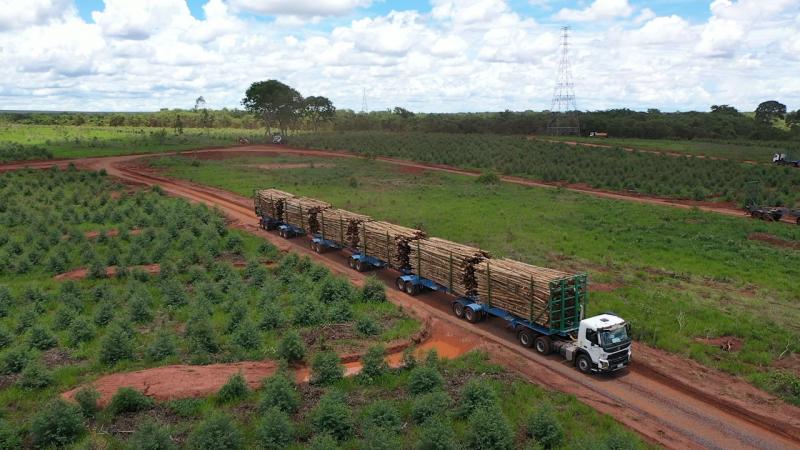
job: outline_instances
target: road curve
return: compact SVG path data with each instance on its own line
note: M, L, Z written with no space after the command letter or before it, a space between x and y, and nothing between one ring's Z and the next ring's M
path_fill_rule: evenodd
M439 294L425 294L414 298L390 288L389 299L417 318L432 321L436 333L430 338L434 343L440 342L444 349L462 346L466 342L481 342L477 347L487 350L493 360L519 373L529 380L549 388L574 395L589 406L612 416L650 441L672 449L700 448L721 449L755 448L760 449L783 449L800 448L800 409L788 405L738 379L701 366L694 362L641 345L636 345L634 364L630 370L611 376L584 376L556 356L543 357L519 346L500 320L489 320L476 325L467 324L451 315L449 297ZM169 194L217 207L232 221L232 225L267 239L280 249L314 257L335 272L345 276L358 285L363 283L365 275L348 269L343 252L330 252L319 255L310 251L306 238L285 240L259 229L250 199L217 189L161 177L126 164L143 156L125 156L78 161L80 166L100 170L128 182L150 185L158 184ZM396 275L386 269L376 274L390 285Z

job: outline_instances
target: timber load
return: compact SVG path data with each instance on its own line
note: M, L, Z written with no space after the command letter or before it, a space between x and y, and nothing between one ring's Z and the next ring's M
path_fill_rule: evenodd
M410 259L411 243L416 240L424 238L426 234L422 231L380 221L369 221L361 224L361 235L357 249L365 255L377 258L387 262L392 267L399 270L410 268Z
M332 206L328 203L305 197L293 197L285 200L285 208L283 221L288 224L302 229L309 233L318 233L320 230L319 214Z
M323 238L337 242L346 247L355 249L359 247L361 237L359 231L362 224L371 221L371 217L336 208L330 208L322 211L318 217L321 224L320 232Z
M485 261L477 266L476 275L478 287L477 291L482 301L493 307L499 307L517 316L542 326L557 328L566 327L570 325L562 322L566 319L572 320L578 315L583 299L586 295L586 274L572 274L552 269L539 267L508 259L492 259ZM562 303L569 317L555 316L550 311L562 311Z
M294 195L277 189L266 189L262 190L257 190L254 195L255 207L255 212L257 216L267 216L277 220L283 220L285 205L286 200L294 197Z
M427 238L413 242L410 249L410 264L416 274L440 284L459 296L473 296L478 294L478 281L476 277L476 267L482 262L491 257L488 253L477 248L437 238Z

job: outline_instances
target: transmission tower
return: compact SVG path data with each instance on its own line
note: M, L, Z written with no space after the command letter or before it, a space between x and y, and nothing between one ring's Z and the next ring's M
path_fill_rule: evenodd
M560 60L557 80L555 85L551 108L551 116L548 126L548 134L553 135L580 135L580 128L574 85L569 58L569 27L561 27L562 35L561 34L560 52L561 56Z
M363 91L362 100L362 107L361 111L362 113L366 113L368 112L367 99L366 90L364 87Z

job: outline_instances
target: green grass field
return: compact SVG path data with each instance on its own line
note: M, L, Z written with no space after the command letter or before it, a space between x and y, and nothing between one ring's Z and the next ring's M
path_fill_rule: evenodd
M37 147L49 151L54 158L74 158L141 153L155 153L237 145L239 137L245 137L254 142L263 140L263 130L254 130L213 128L208 131L196 128L185 128L182 134L176 134L173 129L126 127L56 126L0 124L0 144L19 144L27 148Z
M540 265L589 272L593 284L607 287L590 293L589 314L612 310L631 320L637 340L693 358L705 364L748 377L751 381L798 404L798 372L778 370L778 356L800 351L800 310L796 307L800 294L796 287L800 274L800 251L774 247L747 238L753 233L767 233L795 243L800 239L800 228L700 212L600 199L556 189L529 188L512 185L483 185L468 177L431 172L405 173L392 166L369 160L252 157L220 161L206 161L175 157L156 158L152 164L171 175L250 196L254 188L274 187L328 201L339 207L368 214L376 218L424 229L431 235L479 246L493 253ZM744 340L741 352L730 352L698 342L698 338L732 336ZM265 170L251 166L272 162L305 162L319 166L285 170Z

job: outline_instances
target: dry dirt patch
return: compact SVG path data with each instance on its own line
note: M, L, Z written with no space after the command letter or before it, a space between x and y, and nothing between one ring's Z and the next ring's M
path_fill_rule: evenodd
M88 277L89 271L87 268L79 268L71 271L56 275L52 278L57 281L70 280L81 280ZM152 275L160 273L160 264L151 264L147 265L131 266L128 270L133 270L137 269L142 270ZM117 272L117 266L110 266L106 268L106 277L110 278L116 276Z
M734 336L722 336L715 338L696 338L695 341L706 345L717 347L727 352L737 352L742 349L744 342L742 339Z
M775 247L782 248L786 248L791 249L800 250L800 242L783 239L773 235L765 233L751 233L748 237L749 240L759 241L770 245Z

